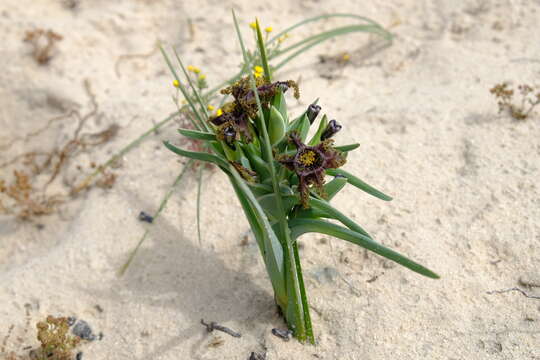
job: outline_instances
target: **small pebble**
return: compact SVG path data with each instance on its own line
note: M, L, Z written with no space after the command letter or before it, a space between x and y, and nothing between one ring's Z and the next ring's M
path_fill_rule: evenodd
M289 341L290 340L290 336L292 333L293 332L287 329L286 330L282 329L273 328L271 331L273 335L274 335L281 338L285 341Z
M75 325L72 330L72 333L77 336L84 340L93 341L97 338L96 337L93 333L91 328L87 322L83 320L79 320Z
M150 215L143 211L142 210L139 214L138 218L139 220L144 222L153 223L154 218Z

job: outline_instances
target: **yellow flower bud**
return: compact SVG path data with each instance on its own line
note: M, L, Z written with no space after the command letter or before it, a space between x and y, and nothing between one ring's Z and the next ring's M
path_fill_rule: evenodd
M206 75L202 74L200 75L199 76L199 80L205 80L206 79Z
M221 116L223 113L222 109L220 108L219 108L216 113L217 116Z
M180 85L179 81L177 80L173 80L173 86L178 88Z
M254 68L253 68L256 74L257 73L263 73L264 70L263 69L261 66L254 66Z
M214 106L213 106L209 104L208 106L207 104L207 108L209 111L213 111L214 110Z
M251 22L249 25L251 28L255 30L256 28L256 22Z
M273 31L273 29L270 25L269 27L266 27L265 30L268 34L269 33Z

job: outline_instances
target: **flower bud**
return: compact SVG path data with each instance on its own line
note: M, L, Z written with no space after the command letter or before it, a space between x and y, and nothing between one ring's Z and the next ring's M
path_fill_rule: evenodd
M234 144L233 144L236 138L236 130L231 126L224 128L223 130L223 134L225 142L234 149Z
M339 131L341 130L342 126L335 120L331 120L324 131L321 135L320 140L323 141L330 138Z
M310 104L307 110L307 115L308 119L310 122L310 124L313 124L321 109L321 108L319 105L315 104Z

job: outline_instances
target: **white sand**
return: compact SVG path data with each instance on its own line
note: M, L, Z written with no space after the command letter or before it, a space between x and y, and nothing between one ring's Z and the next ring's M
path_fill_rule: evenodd
M34 327L27 329L24 304L29 303L31 325L50 314L83 318L105 338L82 347L85 359L247 359L251 351L267 352L267 359L540 359L540 301L515 292L489 295L486 291L517 286L519 276L539 277L540 119L538 113L522 123L497 113L497 105L487 90L501 82L538 84L540 71L538 25L540 10L539 1L465 1L451 2L396 0L383 5L376 1L275 1L270 4L253 1L81 1L75 10L66 9L59 1L3 0L0 6L1 60L0 85L0 140L4 143L15 136L30 133L64 110L46 100L53 95L66 108L88 113L92 108L82 83L89 78L101 115L88 120L86 131L96 132L115 122L123 128L115 140L72 161L61 175L66 182L81 176L74 166L81 165L87 173L92 160L98 164L175 109L171 103L171 77L160 54L123 60L114 72L119 55L150 53L158 39L175 46L187 63L201 66L211 85L232 75L241 58L229 10L234 5L248 35L247 23L255 17L278 30L307 17L327 12L350 12L367 16L390 28L397 36L393 46L369 56L367 35L352 35L316 48L290 65L280 78L301 79L302 100L289 102L297 113L318 96L325 112L345 125L337 139L338 143L361 142L361 148L350 155L346 169L394 196L389 204L349 187L335 199L335 206L357 220L379 240L442 274L442 280L429 280L337 239L322 244L320 236L305 236L302 256L318 346L305 346L294 341L284 342L269 333L273 327L285 327L275 310L270 286L255 244L240 246L248 225L224 175L207 173L203 189L203 242L198 244L195 221L196 182L193 175L180 186L125 277L119 279L115 273L147 226L136 219L140 210L153 211L181 168L179 159L160 145L162 139L177 139L173 124L125 156L112 190L95 189L61 207L59 213L34 220L45 228L4 216L0 220L0 341L12 323L14 328L6 349L20 352L25 345L36 345ZM25 31L37 27L50 28L64 36L48 66L38 66L29 54L29 46L21 41ZM46 148L66 141L77 125L66 121L26 143L19 142L0 154L2 162L21 152ZM243 333L239 339L220 333L206 334L199 319L217 322ZM318 63L318 55L334 55L346 50L352 54L350 64L338 68ZM313 27L294 35L290 43L319 30ZM194 40L189 36L188 15L195 27ZM540 296L540 288L523 289L533 295ZM0 168L0 179L11 175ZM324 27L341 24L334 19ZM65 192L61 180L54 185ZM224 343L211 347L218 337ZM336 273L357 289L352 290Z

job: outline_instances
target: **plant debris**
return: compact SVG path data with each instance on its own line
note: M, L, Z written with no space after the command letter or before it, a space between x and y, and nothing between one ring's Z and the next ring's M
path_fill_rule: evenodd
M27 31L25 35L24 42L28 43L33 47L32 55L38 64L43 65L47 64L51 60L55 48L55 44L63 39L61 35L51 30L46 30L39 28L40 29L31 30Z
M221 331L230 335L234 337L241 337L241 334L230 329L224 326L218 324L214 322L210 322L210 324L205 323L203 319L201 319L201 324L205 326L207 331L211 333L214 329L215 330Z
M540 88L536 88L526 84L519 85L517 88L521 99L514 100L514 96L515 92L514 89L510 88L508 83L501 83L494 86L489 92L498 100L499 113L508 112L512 118L519 120L523 120L527 119L535 107L540 104Z
M110 141L118 134L120 127L113 123L103 130L93 133L83 132L86 123L89 119L99 115L99 108L91 88L89 80L85 80L83 84L92 105L91 110L83 115L76 110L70 110L65 114L48 120L45 126L23 137L13 139L5 145L1 146L2 150L7 151L18 139L28 143L32 137L43 134L56 120L75 118L78 122L72 137L50 150L34 150L17 155L0 164L0 169L11 168L13 175L11 179L0 179L0 213L16 215L19 219L28 220L38 216L48 215L54 212L59 204L63 203L76 194L74 190L75 185L63 178L63 185L69 188L63 193L53 193L48 186L53 183L66 168L69 163L80 154L85 153ZM116 173L102 171L101 176L94 185L104 188L111 188L115 183ZM77 169L82 170L81 166L77 164ZM87 184L86 189L92 184ZM96 166L90 163L90 167Z
M511 288L503 290L499 290L487 291L486 293L492 295L490 294L499 293L497 294L505 293L513 291L516 291L520 293L524 296L528 298L536 299L540 300L540 296L537 296L528 294L524 291L516 287L512 288Z

